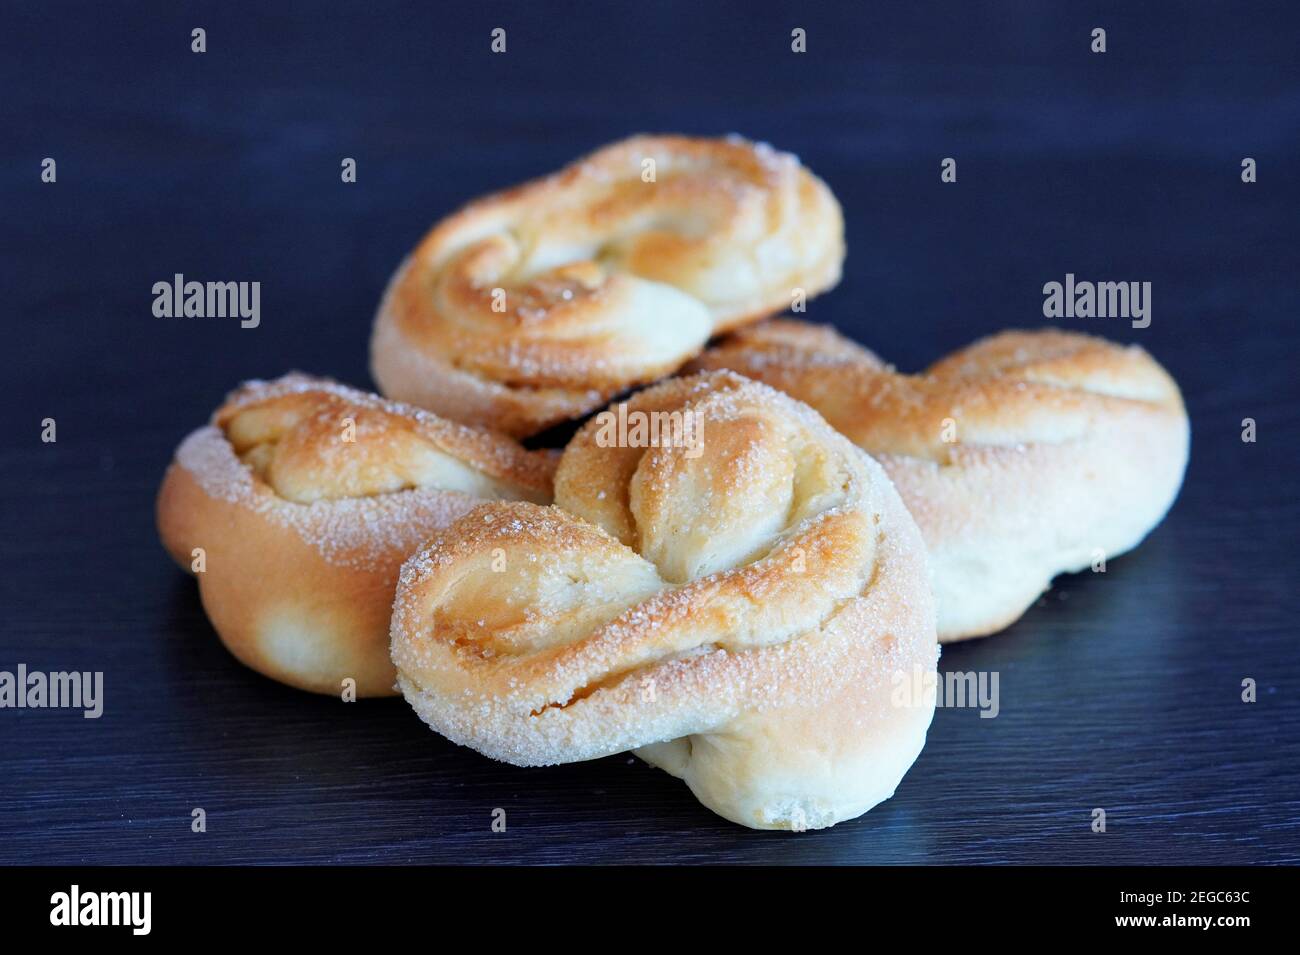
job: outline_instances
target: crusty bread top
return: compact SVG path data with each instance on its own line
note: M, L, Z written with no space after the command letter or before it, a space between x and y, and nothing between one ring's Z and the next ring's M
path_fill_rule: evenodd
M372 562L379 553L414 549L431 526L444 526L481 500L506 499L549 500L555 455L528 451L507 437L441 419L435 415L323 379L292 373L272 382L252 381L237 389L213 415L211 424L192 433L177 450L176 464L190 472L208 496L247 507L299 533L332 562Z
M1003 331L951 354L918 375L900 374L872 353L828 328L790 320L775 320L733 333L692 363L698 369L731 369L765 382L814 406L838 429L871 453L902 455L946 462L958 448L1066 442L1098 427L1108 415L1129 413L1135 407L1183 416L1182 398L1173 378L1139 346L1122 346L1096 337L1056 330Z
M509 438L447 420L429 412L319 378L292 373L272 382L250 381L232 394L213 417L213 424L223 429L237 454L281 497L304 504L319 499L369 496L417 487L464 491L488 498L544 496L549 493L552 465L549 456L528 452Z
M598 419L585 426L566 449L557 476L557 506L548 509L521 503L484 504L436 536L402 568L392 623L393 656L407 700L441 733L497 758L525 765L584 759L722 727L746 713L796 704L810 711L849 682L866 687L914 665L933 665L933 613L920 538L880 468L806 407L766 386L726 372L666 381L629 399L627 412L698 413L703 421L703 454L691 456L680 447L632 447L603 443ZM848 726L863 715L844 711L847 733L871 732L870 726Z
M458 369L511 387L595 391L597 404L618 391L669 373L699 351L712 333L787 307L797 286L810 296L837 283L843 256L842 216L830 190L789 154L737 138L709 139L675 136L637 136L606 147L552 175L475 201L439 223L422 241L389 290L383 306L413 346L438 356Z

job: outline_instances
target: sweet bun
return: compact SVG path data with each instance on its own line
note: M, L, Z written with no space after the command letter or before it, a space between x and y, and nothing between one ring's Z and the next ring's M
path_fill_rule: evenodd
M596 409L618 394L671 373L700 351L710 336L789 307L796 288L811 296L838 283L844 253L842 212L828 188L792 155L744 140L638 136L606 147L553 175L477 200L439 223L397 270L378 309L371 344L372 373L383 393L453 418L523 437Z
M632 426L625 431L600 414L579 431L560 459L554 508L520 503L485 504L433 537L402 569L392 616L392 651L401 689L418 714L440 734L494 758L525 767L572 762L630 750L686 782L703 804L731 821L761 829L821 828L859 815L890 795L920 751L934 710L934 694L900 695L899 686L935 671L937 656L933 605L921 536L881 468L805 406L766 386L726 372L664 382L633 396L619 412ZM635 446L633 429L654 420L668 430Z
M433 415L321 379L292 374L273 382L250 382L229 397L209 423L184 439L167 471L157 501L157 522L164 546L181 567L196 574L203 607L222 641L244 664L281 682L315 692L339 694L353 678L358 697L396 694L387 637L394 588L400 564L429 535L488 499L549 500L554 458L524 450L511 439L440 419Z
M992 633L1014 623L1059 573L1095 566L1136 546L1161 521L1181 487L1188 454L1190 425L1174 379L1141 348L1055 330L1001 332L950 355L919 375L899 374L872 353L828 329L784 319L741 330L701 356L695 368L733 370L770 384L816 408L831 424L878 459L893 480L925 537L935 578L939 639L946 642Z

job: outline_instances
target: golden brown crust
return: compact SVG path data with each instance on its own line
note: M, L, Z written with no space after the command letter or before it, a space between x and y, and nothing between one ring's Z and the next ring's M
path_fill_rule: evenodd
M1187 459L1188 424L1179 389L1170 376L1142 349L1057 330L1003 332L951 354L920 375L900 375L873 354L828 329L783 319L739 331L702 355L693 367L731 369L775 386L818 409L833 426L882 461L925 535L936 577L941 641L989 634L1014 622L1060 572L1078 570L1131 549L1160 521L1178 492Z
M934 698L897 706L891 694L899 675L934 671L937 655L928 574L919 533L881 470L809 409L760 384L726 373L671 380L632 397L626 416L695 415L697 443L670 439L637 448L626 435L610 442L609 420L599 415L578 432L560 460L554 508L512 502L483 505L441 532L404 565L394 605L391 647L403 692L426 723L453 740L514 764L537 765L589 759L630 749L685 780L706 805L730 819L756 828L822 827L858 815L889 795L919 751L932 714Z
M438 224L396 272L378 311L371 348L373 375L384 393L465 421L523 437L595 409L622 391L670 373L700 351L710 336L788 307L796 287L813 296L837 283L844 252L842 214L828 188L789 154L736 138L702 139L677 136L638 136L606 147L552 175L475 201ZM653 182L643 178L653 160Z
M394 695L394 674L386 647L393 590L401 563L429 535L488 498L549 499L553 457L523 450L510 439L438 419L431 414L324 380L293 374L275 381L247 383L213 414L212 424L186 437L164 479L157 503L158 528L165 547L182 568L194 572L196 547L202 550L202 571L195 573L205 610L223 642L243 663L282 682L319 693L342 693L344 679L354 678L358 696Z

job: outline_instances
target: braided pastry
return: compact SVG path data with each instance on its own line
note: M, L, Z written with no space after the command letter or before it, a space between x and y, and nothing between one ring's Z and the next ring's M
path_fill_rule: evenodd
M210 425L191 433L180 446L158 493L157 519L164 546L184 569L195 571L204 608L221 639L237 658L259 672L299 688L338 695L346 678L355 679L357 696L393 695L395 675L388 652L387 633L398 569L424 538L487 499L549 500L553 460L545 454L525 451L510 439L439 419L434 415L323 380L294 374L273 382L248 382L217 410Z
M859 815L890 795L920 751L933 713L935 696L898 702L898 676L934 672L937 658L932 600L921 537L883 471L808 408L767 387L726 372L664 382L634 396L625 406L628 421L675 415L697 421L698 444L629 447L633 440L611 442L603 414L585 425L564 452L556 476L556 507L507 502L483 505L431 539L402 569L392 618L392 651L402 692L426 723L450 739L501 760L528 767L591 759L627 750L684 779L703 804L732 821L756 828L819 828Z
M830 423L878 459L890 475L925 537L935 578L939 639L944 642L993 633L1017 620L1058 574L1097 565L1136 546L1167 512L1180 488L1188 454L1189 426L1179 390L1172 378L1142 349L1057 330L1003 332L950 355L920 375L900 375L873 354L829 329L783 319L740 331L698 359L696 368L729 368L783 390L820 411Z
M739 139L696 139L677 136L638 136L602 149L558 173L473 202L437 225L397 270L378 310L371 345L372 373L384 394L466 422L524 437L599 408L614 395L671 373L700 351L711 335L789 307L796 288L810 296L837 284L844 253L842 214L830 190L792 155Z

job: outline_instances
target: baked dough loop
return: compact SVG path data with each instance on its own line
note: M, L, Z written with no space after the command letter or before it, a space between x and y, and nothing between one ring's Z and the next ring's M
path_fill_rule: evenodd
M394 605L391 646L403 694L427 724L453 741L512 764L532 766L591 759L628 750L685 781L703 804L731 821L759 829L821 828L856 816L889 797L923 746L935 695L900 693L900 687L935 671L938 650L924 547L918 531L880 467L806 407L763 385L727 372L666 381L630 398L626 413L696 414L703 439L692 448L603 446L600 415L581 428L560 459L554 508L502 502L481 506L439 534L403 567Z
M1059 573L1085 569L1133 548L1160 522L1178 493L1187 462L1190 426L1174 379L1141 348L1056 330L1002 332L949 355L920 375L900 375L867 350L826 328L783 319L739 331L705 353L695 367L734 370L772 385L818 409L831 424L881 461L926 538L935 579L939 638L943 643L993 633L1015 622Z
M508 438L439 419L434 415L320 379L293 374L272 382L250 382L229 397L208 425L185 438L165 476L157 503L157 522L165 548L184 569L194 572L197 547L202 549L202 571L195 573L204 609L224 644L246 665L281 682L320 693L340 694L348 677L355 680L358 697L397 694L387 639L395 583L401 564L425 538L487 499L512 498L549 501L554 457L524 450Z
M844 255L842 212L828 188L792 155L743 140L639 135L605 148L548 177L475 201L435 226L395 274L378 309L371 344L372 373L384 394L466 422L524 437L597 409L619 393L669 374L700 352L709 336L790 307L796 287L811 296L837 284Z

